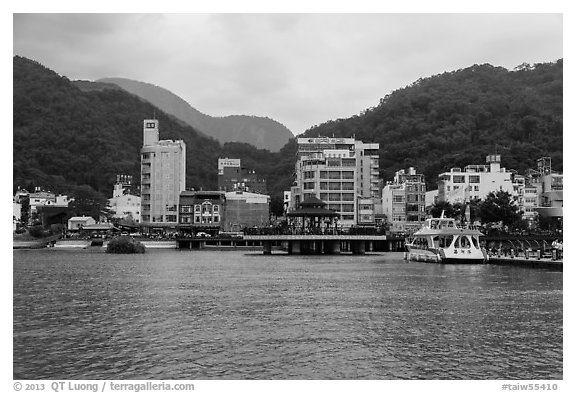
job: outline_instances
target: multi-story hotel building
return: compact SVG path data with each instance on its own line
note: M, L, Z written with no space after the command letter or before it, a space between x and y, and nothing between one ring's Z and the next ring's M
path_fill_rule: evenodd
M459 168L452 168L449 172L445 172L439 175L438 179L438 202L448 202L452 204L459 203L465 203L473 199L484 199L490 192L505 191L516 197L519 195L514 190L514 178L515 172L500 167L501 159L501 155L490 155L486 157L487 165L469 165L465 167L463 171Z
M501 155L490 155L486 157L487 165L467 165L462 172L459 168L453 168L450 172L446 172L439 175L438 188L438 201L446 201L452 203L465 203L473 199L483 199L491 192L504 191L509 193L523 213L523 219L532 220L539 214L551 217L563 217L563 175L552 172L550 156L538 159L538 170L529 170L526 176L521 176L512 170L508 171L500 167Z
M382 194L382 202L383 212L391 226L390 228L392 232L404 232L411 233L417 231L422 225L426 218L425 205L426 207L426 188L424 175L416 173L415 169L411 167L407 171L401 170L396 173L393 181L388 183L383 189Z
M294 184L291 189L290 209L294 209L303 201L311 197L315 197L327 203L327 208L339 213L339 225L346 227L354 225L373 225L375 221L375 205L379 205L380 194L379 183L379 157L378 153L379 143L364 143L353 138L333 138L320 137L316 138L298 138L297 160L295 170L296 176Z
M186 165L186 147L184 141L159 140L159 124L157 120L143 120L143 146L141 150L141 218L143 227L170 228L176 228L178 221L178 207L180 193L185 190Z

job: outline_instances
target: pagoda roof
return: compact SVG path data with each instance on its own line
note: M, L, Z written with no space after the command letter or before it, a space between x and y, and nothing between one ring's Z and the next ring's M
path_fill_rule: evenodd
M304 207L291 212L287 213L287 216L292 217L312 217L310 216L319 217L335 217L339 215L335 211L324 208L314 207Z
M299 204L300 209L301 208L312 207L318 207L322 206L322 207L326 206L326 202L323 201L315 197L310 197L308 198L307 198Z

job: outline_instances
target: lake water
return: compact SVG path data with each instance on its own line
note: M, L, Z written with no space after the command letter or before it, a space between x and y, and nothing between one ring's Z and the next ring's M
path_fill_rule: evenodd
M110 255L98 250L14 250L13 345L14 379L563 379L563 320L562 273L521 267L482 265L442 265L404 262L399 253L359 256L264 256L257 253L203 251L152 250L140 255Z

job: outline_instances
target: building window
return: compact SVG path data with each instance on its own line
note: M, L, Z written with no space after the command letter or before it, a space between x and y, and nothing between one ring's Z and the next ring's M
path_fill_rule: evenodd
M354 194L352 193L342 193L342 200L345 201L353 201L354 199Z
M327 207L329 210L336 211L341 211L341 205L337 204L328 204Z
M306 190L310 190L315 188L315 183L313 182L308 182L304 183L304 189Z
M331 193L329 194L328 195L328 200L331 201L339 201L341 200L340 193Z
M465 183L465 176L461 175L454 175L453 178L453 183Z
M469 183L480 183L480 176L478 175L470 175L469 178Z
M354 210L354 205L352 204L342 204L341 212L353 212Z

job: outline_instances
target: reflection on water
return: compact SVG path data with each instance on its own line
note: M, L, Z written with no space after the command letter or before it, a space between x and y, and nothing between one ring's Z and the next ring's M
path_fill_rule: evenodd
M505 266L479 265L468 266L404 263L400 254L361 256L266 256L236 252L154 250L142 255L112 255L90 251L32 250L14 252L14 379L562 379L562 273Z

